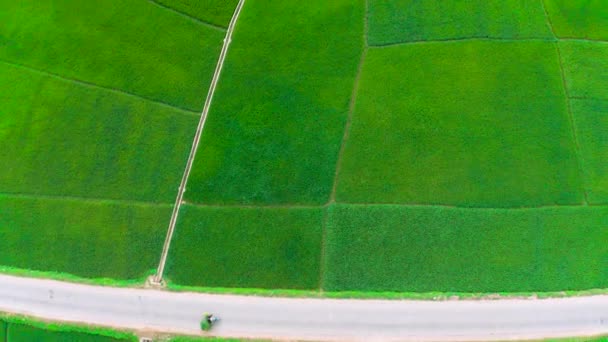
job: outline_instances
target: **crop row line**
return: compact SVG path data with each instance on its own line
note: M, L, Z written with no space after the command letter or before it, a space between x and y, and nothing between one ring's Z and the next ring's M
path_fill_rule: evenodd
M92 197L88 197L64 195L35 194L33 193L14 193L0 192L0 197L7 197L28 199L35 200L33 199L55 200L78 201L83 202L105 204L111 204L132 205L143 206L166 207L170 207L172 203L165 203L144 201L134 200L116 199Z
M183 114L191 116L198 116L200 113L191 110L178 107L168 103L132 93L122 90L114 88L102 86L97 84L68 77L44 70L14 62L2 59L0 59L0 63L32 72L43 75L66 82L73 83L84 87L98 89L126 96L151 103L160 106L178 111Z
M470 36L472 37L449 38L443 39L421 40L414 40L410 41L381 44L377 44L369 45L370 48L388 48L397 46L433 43L453 42L480 41L512 42L550 42L569 41L580 42L603 43L608 43L608 41L591 39L575 38L524 38L520 39L495 37L479 36Z
M584 170L582 162L580 143L577 135L574 117L572 113L572 109L569 90L566 79L561 51L559 44L555 44L562 83L563 88L566 99L565 98L568 114L569 122L571 129L571 134L575 148L575 153L577 161L577 165L579 173L579 177L582 191L584 195L584 204L587 205L589 204L588 196L583 179ZM550 16L546 8L544 0L540 0L545 16L546 21L554 38L558 39Z
M346 143L348 139L357 97L361 76L366 55L369 48L368 35L368 14L369 0L364 0L363 27L362 51L354 80L349 103L348 112L338 155L336 162L331 192L328 201L323 207L327 207L335 202L335 198L337 189L338 179L340 172ZM322 231L320 252L319 285L319 291L323 293L325 274L326 257L327 223L328 217L327 210L324 214L322 224Z
M482 207L439 204L405 203L359 202L329 202L325 204L316 205L296 204L270 204L266 205L242 204L216 204L190 203L186 201L182 201L182 205L186 205L198 208L221 209L313 209L326 208L334 204L365 207L370 206L418 207L459 209L484 210L528 210L552 208L576 208L585 207L588 205L574 204L567 204L561 205L557 204L533 206L505 207ZM115 199L108 198L88 197L64 195L35 194L33 193L20 193L0 192L0 197L7 197L29 199L62 200L87 202L91 203L132 205L162 207L172 207L171 203L154 202L137 200ZM589 204L588 207L608 207L608 204Z
M192 21L209 28L223 32L226 32L226 28L200 19L192 16L186 13L166 5L155 0L147 0L151 3L155 5L168 11L172 12L185 18Z

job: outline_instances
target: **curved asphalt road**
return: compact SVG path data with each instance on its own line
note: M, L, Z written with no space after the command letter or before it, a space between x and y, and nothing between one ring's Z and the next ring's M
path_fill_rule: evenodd
M139 330L193 334L199 333L198 325L202 312L212 312L221 317L221 322L211 331L216 336L257 337L284 339L369 341L374 340L431 340L435 341L462 340L501 340L603 334L608 333L608 296L598 296L537 300L453 301L438 302L422 301L354 300L267 298L261 297L168 292L155 290L101 287L48 280L0 275L0 311L24 314L52 320L72 321Z

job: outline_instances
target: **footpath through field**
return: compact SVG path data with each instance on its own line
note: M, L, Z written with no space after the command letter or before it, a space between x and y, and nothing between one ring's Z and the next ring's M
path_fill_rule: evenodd
M213 98L225 60L232 37L233 31L245 1L246 0L240 0L231 19L226 33L221 51L212 79L196 131L191 149L179 187L164 244L158 268L154 278L154 282L161 282L163 277L166 262L172 238L183 199L189 177L198 148L207 117L210 109Z
M169 292L154 290L102 287L47 280L0 275L0 311L30 315L46 319L78 322L139 330L193 334L199 334L199 320L204 312L212 312L222 319L212 331L213 335L227 337L249 337L308 340L411 340L422 341L531 339L536 338L602 334L608 333L608 296L598 296L535 300L513 299L482 301L412 301L267 298L262 297Z

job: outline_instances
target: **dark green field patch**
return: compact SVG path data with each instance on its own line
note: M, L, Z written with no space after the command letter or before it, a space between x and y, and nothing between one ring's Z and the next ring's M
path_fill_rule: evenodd
M482 207L509 207L583 203L582 188L556 50L553 43L537 42L500 42L471 41L443 43L423 43L394 47L369 49L364 65L355 111L338 181L337 202L369 203L443 204Z
M578 141L579 141L585 178L585 185L589 202L593 204L608 204L608 100L571 100L572 111L577 129Z
M561 41L559 44L564 64L564 72L568 89L569 95L575 98L604 99L608 101L608 43L587 42L575 41Z
M186 196L191 202L220 204L233 203L259 203L270 204L283 203L320 204L328 200L357 67L363 45L363 1L340 0L336 1L317 0L304 2L251 0L246 2L238 23L196 159Z
M608 40L608 7L605 0L586 0L582 1L564 0L543 0L552 23L556 35L561 38L574 38L589 39Z
M158 3L162 4L175 10L186 14L192 17L217 26L227 27L238 2L238 0L152 0Z
M5 321L1 320L0 321L0 341L5 342L7 342L8 341L6 337L7 324Z
M547 24L541 1L501 0L434 1L402 0L369 0L369 44L374 45L382 45L413 41L457 39L464 38L499 38L510 39L533 38L551 38L551 32Z
M608 287L608 231L605 226L608 221L608 207L558 207L539 209L480 209L394 206L360 206L336 205L330 209L326 246L327 259L324 283L324 290L392 291L423 292L437 291L458 292L502 292L579 290Z
M171 203L176 193L198 117L189 113L121 94L58 79L0 62L0 87L2 91L0 113L0 164L3 168L0 174L0 192L139 200Z
M138 340L135 338L123 338L108 336L91 332L67 331L63 331L58 328L44 329L46 328L32 326L27 324L10 323L6 340L1 340L8 342L92 342L125 342L129 341L134 342Z
M167 277L173 282L182 285L213 287L244 287L286 289L314 289L319 287L319 266L323 212L322 208L302 209L284 209L200 207L184 206L172 242L167 268Z
M0 195L0 265L42 271L61 272L83 277L97 278L136 279L144 277L149 270L157 266L165 233L166 225L171 211L170 207L118 204L106 202L86 202L71 200L59 200L26 198Z
M0 35L2 39L0 46L0 59L17 63L110 88L115 88L191 110L200 110L219 54L224 33L220 31L189 20L147 1L109 1L101 3L93 1L56 1L22 0L22 1L0 1Z

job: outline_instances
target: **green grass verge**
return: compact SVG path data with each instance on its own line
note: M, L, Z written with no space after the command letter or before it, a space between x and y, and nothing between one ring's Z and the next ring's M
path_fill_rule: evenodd
M0 59L26 65L72 78L126 91L191 110L200 110L219 54L224 34L220 31L190 20L147 1L108 1L101 3L89 1L56 1L24 0L20 1L1 1L0 6L0 34L3 42L0 46Z
M198 118L191 114L118 93L73 83L0 62L0 87L3 91L0 113L0 145L4 146L0 157L0 165L4 166L0 176L0 188L1 192L136 200L172 203L188 152Z
M80 277L125 279L139 280L157 265L165 233L167 219L170 215L171 207L120 204L101 202L85 202L76 200L23 198L0 195L0 237L0 265L16 268L29 269L58 273L67 273Z
M300 209L281 209L215 208L184 206L172 242L167 268L167 279L182 285L308 289L319 287L319 267L323 212L322 208Z
M324 288L329 291L400 291L423 292L431 291L454 292L544 292L608 288L608 270L605 266L608 262L608 231L604 228L608 219L608 207L557 207L538 209L470 209L437 207L336 205L329 208L327 231Z
M215 25L223 27L227 27L235 10L238 0L152 0L202 21Z
M208 293L213 294L227 294L249 296L300 298L323 298L346 299L391 299L398 300L402 299L413 300L433 300L438 301L447 300L451 300L455 298L471 300L513 298L559 298L600 295L604 295L608 294L608 288L600 289L593 289L576 291L522 292L449 292L445 291L425 292L369 291L329 291L276 289L248 288L232 288L187 286L179 285L168 281L167 289L171 291L182 292Z
M190 202L213 204L242 203L276 204L281 203L319 204L327 201L332 185L337 156L347 115L349 101L363 45L363 1L339 0L332 1L313 0L304 2L290 1L247 1L237 24L232 42L190 179L186 196Z
M593 204L608 204L608 198L608 152L608 100L571 100L572 113L577 131L577 135L580 146L586 189L589 202Z
M504 42L468 41L443 43L426 43L370 49L363 67L359 92L349 137L347 141L337 189L337 201L351 203L387 203L440 204L481 207L512 207L583 203L582 179L579 173L555 44L547 42Z
M5 314L0 313L0 328L4 325L6 336L0 341L13 342L37 342L41 341L48 342L82 341L93 342L121 342L130 341L135 342L139 340L135 335L126 332L109 329L90 326L59 323L49 323L39 321L25 317ZM2 330L0 329L0 338L2 335Z
M587 0L583 1L561 0L543 0L550 17L555 32L558 37L565 38L575 38L604 40L608 39L608 7L604 0Z
M499 0L435 1L399 0L369 0L369 41L371 45L380 45L411 41L456 39L473 37L514 39L527 38L551 38L551 32L546 22L541 1Z
M608 100L608 92L606 91L608 83L608 43L587 42L575 41L560 41L559 45L564 64L564 72L568 89L568 92L571 97Z

